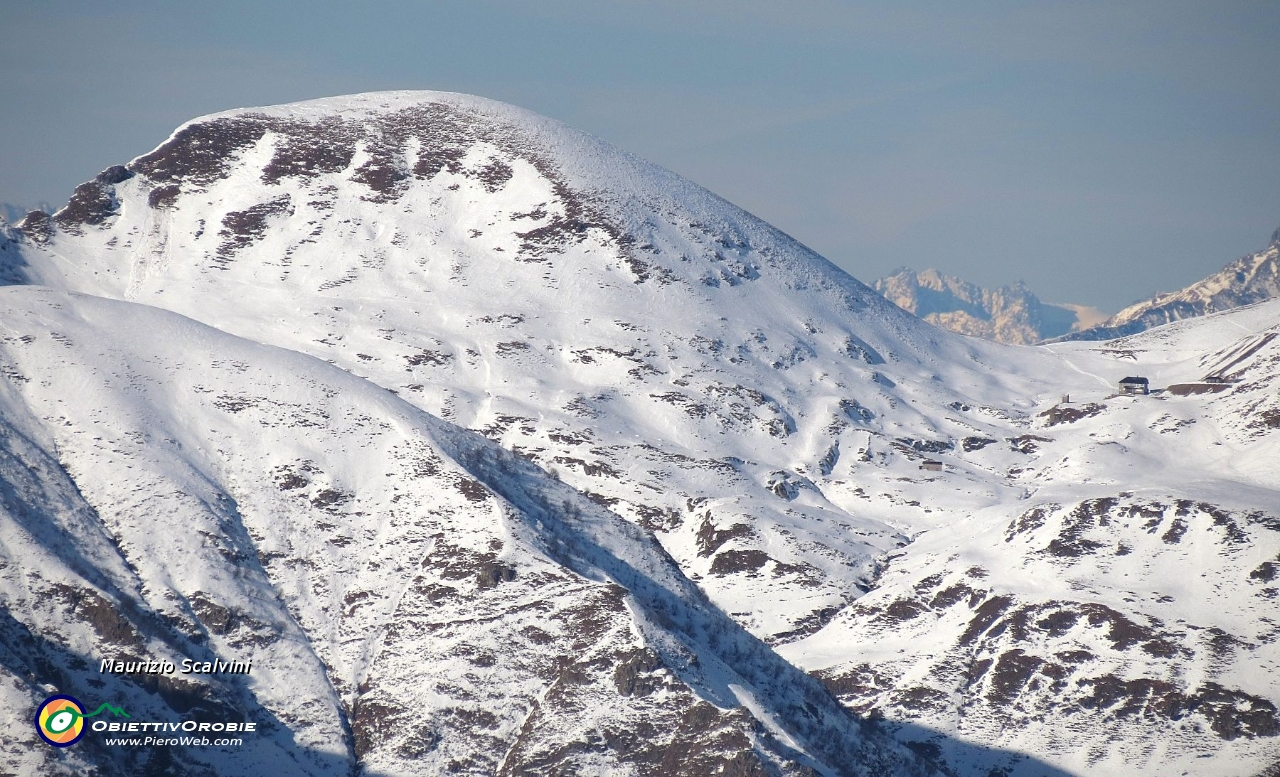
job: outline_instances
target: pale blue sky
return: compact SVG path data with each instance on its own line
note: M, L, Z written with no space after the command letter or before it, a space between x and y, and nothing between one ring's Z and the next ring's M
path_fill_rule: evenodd
M935 267L989 286L1023 279L1045 300L1080 302L1113 310L1133 300L1189 283L1264 245L1280 221L1280 13L1279 2L976 3L850 3L831 0L668 2L549 0L535 4L476 0L465 2L60 2L0 3L0 202L65 201L73 187L105 167L147 151L185 119L223 109L382 89L419 88L470 92L518 104L567 122L677 171L768 220L868 282L898 266Z

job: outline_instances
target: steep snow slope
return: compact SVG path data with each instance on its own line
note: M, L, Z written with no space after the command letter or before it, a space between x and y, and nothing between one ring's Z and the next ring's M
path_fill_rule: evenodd
M872 730L863 733L815 682L792 668L710 606L649 536L479 437L429 416L376 387L303 355L255 345L156 309L27 287L0 290L0 357L7 380L0 398L3 556L0 592L5 608L3 690L9 709L28 709L43 695L36 678L84 698L111 700L139 720L187 717L259 721L265 732L239 748L174 749L180 770L211 766L217 774L349 774L356 760L366 774L519 773L567 768L645 774L762 773L765 763L789 773L809 766L832 774L930 773L916 757ZM90 764L126 771L157 767L146 749L103 749L94 737L63 755L34 743L34 731L15 725L23 747L6 755L5 771L78 773ZM100 659L187 658L253 661L253 673L221 681L167 675L158 684L98 673Z
M1271 524L1280 484L1263 463L1277 457L1271 427L1234 432L1267 411L1273 372L1221 394L1119 400L1108 395L1135 363L1084 347L1010 348L949 334L911 317L778 231L678 177L548 120L476 97L396 92L229 113L190 122L155 151L86 183L54 217L27 219L16 242L0 242L3 277L169 308L235 335L332 362L364 390L477 431L557 475L554 486L491 448L477 458L436 438L440 457L550 527L561 514L598 516L593 544L616 534L656 553L648 531L710 601L699 621L725 614L827 684L852 710L879 710L916 752L943 759L954 774L1045 774L1054 770L1028 754L1077 772L1246 774L1276 755L1276 690L1265 674L1275 648L1247 624L1249 606L1274 588L1250 576L1279 551ZM695 692L674 709L754 710L768 741L749 723L704 732L702 712L674 712L627 742L590 732L597 705L566 699L559 715L527 719L531 732L558 718L574 730L542 746L547 763L585 765L651 739L670 753L705 746L722 761L750 750L768 761L789 759L787 739L824 764L847 762L813 742L856 742L822 734L787 700L805 686L798 678L745 698L733 689L768 686L751 667L789 678L766 650L758 661L726 656L747 684L686 673L678 679ZM249 420L275 397L228 371L200 384ZM311 483L306 454L278 478L242 473L236 500L284 499L278 484ZM1204 335L1218 362L1267 352L1235 341L1260 329L1243 318L1235 336ZM593 578L541 534L526 542L567 579ZM1169 564L1210 557L1205 587L1169 588ZM488 702L467 709L529 710L532 701L483 675ZM1158 539L1102 536L1143 511L1162 513ZM427 731L413 745L374 747L363 760L433 758ZM429 635L410 617L416 651L464 650L444 626ZM497 747L478 739L448 755L484 774ZM652 660L614 655L619 694ZM316 511L358 489L317 484L304 502ZM368 465L343 439L324 455L347 457L324 473ZM1232 639L1247 640L1257 665L1215 656ZM391 697L435 680L402 668L406 680L380 687ZM506 489L531 478L555 497L531 501ZM337 616L337 604L299 623L309 636ZM484 566L499 591L531 577ZM568 653L511 638L535 661ZM260 470L279 465L261 441L249 440ZM727 655L683 633L692 655ZM512 607L485 623L524 628ZM578 687L546 673L524 687ZM506 722L475 717L470 727L508 732ZM336 672L334 694L346 694L355 675ZM924 457L944 462L944 473L922 471ZM632 591L625 569L605 576ZM80 401L65 381L50 393ZM1193 626L1229 635L1205 642ZM345 584L355 567L324 576ZM668 638L644 632L649 650Z
M1179 291L1159 294L1153 298L1130 306L1096 327L1063 336L1063 340L1105 340L1134 334L1162 324L1254 303L1280 296L1280 230L1276 230L1267 248L1230 263L1220 271Z

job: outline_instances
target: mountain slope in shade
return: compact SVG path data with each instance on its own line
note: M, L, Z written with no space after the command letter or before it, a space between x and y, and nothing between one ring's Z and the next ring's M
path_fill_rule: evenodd
M541 117L474 97L396 92L226 113L188 123L157 149L82 186L57 215L28 219L0 248L4 278L173 310L224 332L199 353L240 350L247 339L284 349L260 360L237 354L212 371L183 359L184 341L154 318L129 330L129 350L189 391L163 403L172 422L124 424L121 432L178 426L137 443L159 463L171 459L170 438L215 457L197 470L231 495L267 549L293 554L258 561L281 600L310 602L292 615L324 665L335 709L372 726L344 741L367 769L458 759L462 772L493 773L509 751L528 769L663 770L665 754L704 748L717 765L754 757L765 768L904 772L923 767L877 737L881 729L952 774L1151 773L1252 774L1277 759L1276 639L1267 626L1271 559L1280 555L1274 413L1273 306L1239 311L1118 348L1078 343L1019 349L950 334L912 317L770 226L674 175ZM97 374L114 376L108 409L87 418L69 416L89 378L53 382L13 359L14 385L39 394L47 435L118 422L139 381L102 354ZM367 447L342 408L311 412L345 394L391 404L355 411L380 429L390 411L419 413L431 455L417 492L388 475L396 444ZM379 596L365 620L362 592L404 590L387 569L431 552L379 529L411 496L433 541L452 543L402 612ZM90 506L105 516L146 480L130 463L107 474L66 466ZM1117 399L1117 379L1148 372L1159 388L1221 374L1227 388ZM415 686L442 694L417 736L376 724L417 700ZM820 678L851 712L869 715L853 736L809 685L778 659ZM86 322L79 341L56 319L43 347L94 339L116 313ZM487 628L515 629L476 652L473 608ZM545 647L531 631L549 618L566 624ZM423 675L402 660L415 650L440 659ZM245 561L235 554L207 564L234 578ZM599 642L603 655L589 666L564 661ZM388 672L370 684L358 673L381 655ZM347 560L319 574L305 571L332 552ZM296 432L270 431L316 417L328 425ZM643 714L667 722L622 735ZM295 375L320 394L296 400ZM62 438L41 448L71 462ZM381 626L393 649L368 648ZM542 693L559 707L536 713ZM519 603L485 603L510 591ZM87 621L72 615L53 634ZM546 603L531 587L547 579Z
M932 269L917 272L904 268L872 284L874 289L903 309L933 324L958 333L1011 344L1028 344L1055 337L1094 323L1098 316L1097 311L1077 305L1060 305L1043 303L1020 282L996 289L983 288Z
M1276 230L1267 248L1230 263L1220 271L1179 291L1159 294L1152 299L1131 305L1098 326L1062 336L1063 340L1105 340L1135 334L1166 323L1230 309L1280 296L1280 230Z

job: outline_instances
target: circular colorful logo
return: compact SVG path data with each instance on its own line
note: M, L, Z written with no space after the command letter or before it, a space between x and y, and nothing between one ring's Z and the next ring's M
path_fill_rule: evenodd
M79 701L72 697L64 695L49 696L39 707L34 721L39 734L44 741L55 747L67 747L76 743L83 735L85 726L84 721L84 710Z

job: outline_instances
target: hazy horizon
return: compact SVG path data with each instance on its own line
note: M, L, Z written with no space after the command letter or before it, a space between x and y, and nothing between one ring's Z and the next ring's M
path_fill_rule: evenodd
M516 104L556 118L680 173L770 222L868 283L900 266L937 269L987 287L1023 280L1041 299L1111 309L1191 283L1262 247L1279 223L1280 95L1272 85L1280 56L1271 42L1280 25L1280 7L1260 3L1013 6L990 2L958 9L941 3L907 11L890 4L797 3L782 10L765 3L711 4L550 2L533 8L502 2L379 5L377 12L333 3L224 4L178 10L166 4L128 0L104 8L61 2L0 8L0 26L9 32L1 54L0 203L61 205L79 182L155 147L181 122L215 111L357 92L406 88L469 92Z

